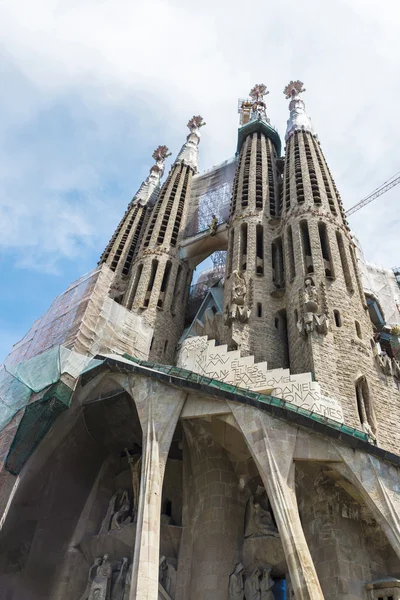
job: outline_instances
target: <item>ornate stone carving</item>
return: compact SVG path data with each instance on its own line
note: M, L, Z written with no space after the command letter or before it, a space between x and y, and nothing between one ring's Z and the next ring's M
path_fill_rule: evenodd
M93 564L90 568L89 570L87 584L84 592L81 596L79 600L88 600L92 585L94 579L98 568L102 561L103 560L99 557L97 558L96 558Z
M249 95L253 101L250 119L252 121L257 120L261 120L265 121L269 123L266 113L266 105L263 100L263 97L269 93L266 86L263 84L257 84L250 90Z
M125 525L131 522L130 511L130 503L128 493L125 489L122 494L120 502L120 506L118 510L114 514L111 520L110 530L117 529L121 529Z
M132 476L133 502L133 508L134 522L136 522L136 519L138 507L140 490L141 462L141 455L137 454L133 455L130 454L127 448L125 448L125 453L126 453L131 470Z
M305 105L299 94L306 91L302 82L298 80L296 81L292 81L285 87L284 92L285 97L290 100L289 106L290 114L289 120L287 122L287 128L285 138L286 142L296 131L307 131L316 137L314 129L310 119L306 113L305 109Z
M218 219L214 213L212 216L212 219L208 227L209 227L209 233L212 237L213 236L216 234L218 223Z
M250 576L251 577L246 578L244 589L245 589L245 600L260 600L260 582L259 578L260 576L260 572L258 568L255 568Z
M111 594L111 600L124 600L125 588L126 578L128 566L128 560L125 556L119 566L118 574L114 584L113 583Z
M388 599L392 598L394 600L400 600L400 579L392 577L386 577L366 584L366 588L368 592L368 597L372 600Z
M240 563L238 563L229 578L229 600L244 600L244 566Z
M177 572L172 560L168 559L168 560L163 556L162 556L159 563L159 583L171 599L175 599Z
M274 595L272 591L274 585L274 581L271 576L272 568L268 567L263 569L262 573L262 577L260 583L260 600L274 600Z
M133 563L131 563L127 571L125 579L125 586L124 591L123 600L129 600L131 583L132 575L132 571Z
M107 511L100 528L99 535L101 535L108 532L110 528L111 522L112 517L116 510L116 504L118 496L122 493L122 490L118 490L112 497L109 503Z
M244 278L237 269L232 272L232 280L233 282L231 296L231 304L226 317L226 323L230 324L233 320L237 320L241 322L247 322L250 315L250 310L247 301L247 286Z
M329 324L329 320L327 316L327 306L326 295L324 286L321 287L321 302L319 302L318 292L313 280L310 276L306 276L304 284L304 289L299 291L301 300L302 314L297 324L298 329L301 335L305 337L313 331L325 335L328 333Z
M258 486L256 492L249 500L246 507L245 538L263 536L280 536L273 520L270 504L265 490L262 486Z
M111 584L112 571L112 567L107 554L105 554L100 565L97 567L96 574L93 580L88 600L110 600Z

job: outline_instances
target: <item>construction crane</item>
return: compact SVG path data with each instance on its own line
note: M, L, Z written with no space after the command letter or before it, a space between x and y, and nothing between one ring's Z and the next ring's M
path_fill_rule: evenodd
M353 214L374 200L394 187L400 183L400 171L398 171L393 177L385 182L371 193L351 208L345 212L346 216L347 217Z

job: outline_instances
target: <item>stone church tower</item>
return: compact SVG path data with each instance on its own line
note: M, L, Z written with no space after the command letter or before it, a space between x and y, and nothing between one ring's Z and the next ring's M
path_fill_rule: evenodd
M192 178L198 169L198 145L200 141L200 128L205 124L200 116L195 116L188 123L189 133L188 137L172 166L168 176L152 209L133 263L126 292L122 303L129 309L140 311L144 319L155 329L150 352L150 358L169 364L174 360L178 342L183 332L185 314L182 308L186 305L192 273L186 262L179 258L179 243L182 239L188 214Z
M281 141L266 112L266 85L257 84L240 104L241 116L236 157L198 175L198 147L203 120L199 115L188 121L189 134L161 187L168 147L160 145L152 155L156 163L130 203L96 268L69 286L13 349L0 369L0 600L396 600L400 598L400 327L385 321L380 298L363 289L353 241L337 189L300 95L305 91L300 81L290 82L283 91L289 103L285 156L281 157ZM190 287L193 270L215 251L227 251L226 277L206 282L197 298Z

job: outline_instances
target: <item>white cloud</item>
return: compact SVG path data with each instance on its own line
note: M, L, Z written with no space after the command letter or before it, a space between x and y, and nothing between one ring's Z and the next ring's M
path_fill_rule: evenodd
M352 205L399 169L397 149L397 102L400 86L397 62L400 50L397 24L400 11L395 1L387 1L380 11L371 0L339 0L332 2L283 0L279 3L244 4L238 0L195 3L153 0L21 0L0 2L0 33L4 55L3 72L6 92L0 102L6 144L0 155L3 190L1 199L0 248L17 248L16 261L26 266L55 269L59 256L77 257L85 246L101 245L100 240L110 236L116 221L146 172L153 144L167 143L175 153L184 139L187 117L201 112L207 122L200 150L204 169L232 155L235 151L237 119L236 108L237 97L246 95L253 83L264 81L272 91L268 98L269 115L283 138L288 106L281 92L288 79L302 78L308 91L304 98L346 206ZM399 261L399 244L394 221L398 213L396 188L350 220L370 260L390 266ZM109 192L108 180L123 181L119 190ZM63 106L63 115L51 114L53 108ZM68 145L64 148L62 131L67 128ZM79 192L79 201L70 198L71 192ZM35 123L38 129L26 137Z

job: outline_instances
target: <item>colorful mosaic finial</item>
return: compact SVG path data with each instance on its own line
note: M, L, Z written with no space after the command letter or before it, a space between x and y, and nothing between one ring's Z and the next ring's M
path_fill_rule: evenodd
M152 155L152 158L156 161L163 161L171 155L167 146L163 145L159 145L155 150Z
M199 115L197 116L193 116L189 121L187 125L188 128L190 129L195 128L199 128L207 124L203 121L203 118Z
M249 95L255 102L261 100L262 102L263 97L269 94L269 92L265 84L257 84L250 90Z
M307 91L304 87L304 83L299 80L295 80L297 81L290 81L289 84L285 87L283 92L286 98L286 99L290 99L291 97L295 95L299 95L301 93Z

